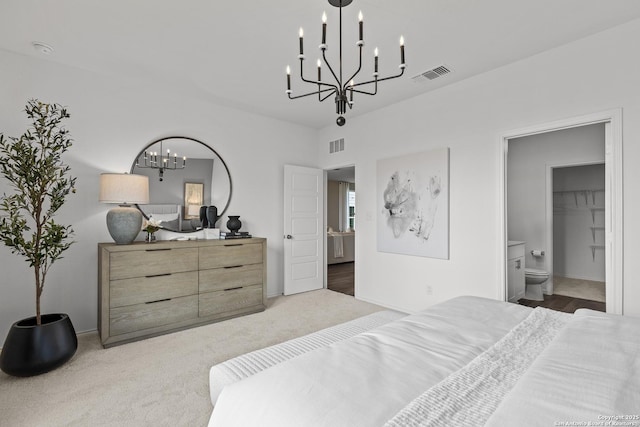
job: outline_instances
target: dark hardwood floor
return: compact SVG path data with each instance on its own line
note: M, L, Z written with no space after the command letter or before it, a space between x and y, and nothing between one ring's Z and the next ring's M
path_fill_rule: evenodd
M606 310L606 303L560 295L544 295L544 301L537 301L522 299L518 301L519 304L531 307L537 307L539 306L562 312L573 313L580 308L585 308L605 312ZM343 263L328 265L328 289L334 291L354 296L354 262Z
M538 307L538 306L562 312L573 313L580 308L585 308L605 312L606 310L606 304L602 302L588 300L560 295L544 295L544 301L536 301L524 299L520 299L518 302L519 304L531 307Z
M332 264L328 266L327 285L328 289L334 291L346 294L354 297L354 262L347 262L349 263Z

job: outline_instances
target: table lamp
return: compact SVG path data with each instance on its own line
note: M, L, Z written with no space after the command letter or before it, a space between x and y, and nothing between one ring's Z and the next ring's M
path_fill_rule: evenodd
M117 204L120 206L110 209L106 218L108 230L116 244L128 244L132 243L140 232L143 218L141 213L137 208L130 206L133 204L149 204L149 181L147 176L128 174L105 173L100 175L100 185L99 202Z

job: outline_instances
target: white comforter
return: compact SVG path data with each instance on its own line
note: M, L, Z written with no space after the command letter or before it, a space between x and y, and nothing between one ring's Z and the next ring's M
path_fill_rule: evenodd
M224 388L213 412L209 426L333 426L450 426L512 426L617 425L640 426L640 319L579 310L574 316L479 298L460 297L330 346L302 355Z
M556 337L523 375L489 420L486 426L499 427L507 425L546 426L563 425L640 426L640 318L613 315L582 309L577 311L564 328L559 331Z
M489 348L529 315L531 309L513 304L472 297L460 297L432 307L424 312L406 317L371 331L285 362L225 388L219 398L210 421L211 427L256 426L298 427L303 426L381 426L421 393L461 368Z

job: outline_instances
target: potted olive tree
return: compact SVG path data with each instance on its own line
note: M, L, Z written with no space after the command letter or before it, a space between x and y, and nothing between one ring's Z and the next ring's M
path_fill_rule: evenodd
M77 337L68 315L60 313L50 314L41 314L40 301L49 269L73 243L70 238L73 233L72 227L54 222L54 216L63 205L69 192L74 192L75 178L69 176L70 167L62 161L62 156L73 143L63 125L63 120L70 117L66 109L60 105L43 103L37 100L28 100L25 111L32 124L20 137L6 137L0 132L0 174L9 186L9 194L5 193L0 197L0 239L13 253L22 256L34 273L36 315L13 324L5 340L0 357L0 369L9 375L24 376L36 375L55 369L68 361L77 350Z

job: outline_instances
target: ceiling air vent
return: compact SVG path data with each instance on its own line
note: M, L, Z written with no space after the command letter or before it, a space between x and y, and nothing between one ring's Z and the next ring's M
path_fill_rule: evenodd
M342 138L329 142L329 153L334 153L342 151L344 151L344 138Z
M433 80L443 76L450 73L452 71L444 65L441 65L436 67L419 74L411 78L415 82L421 82L427 80Z

